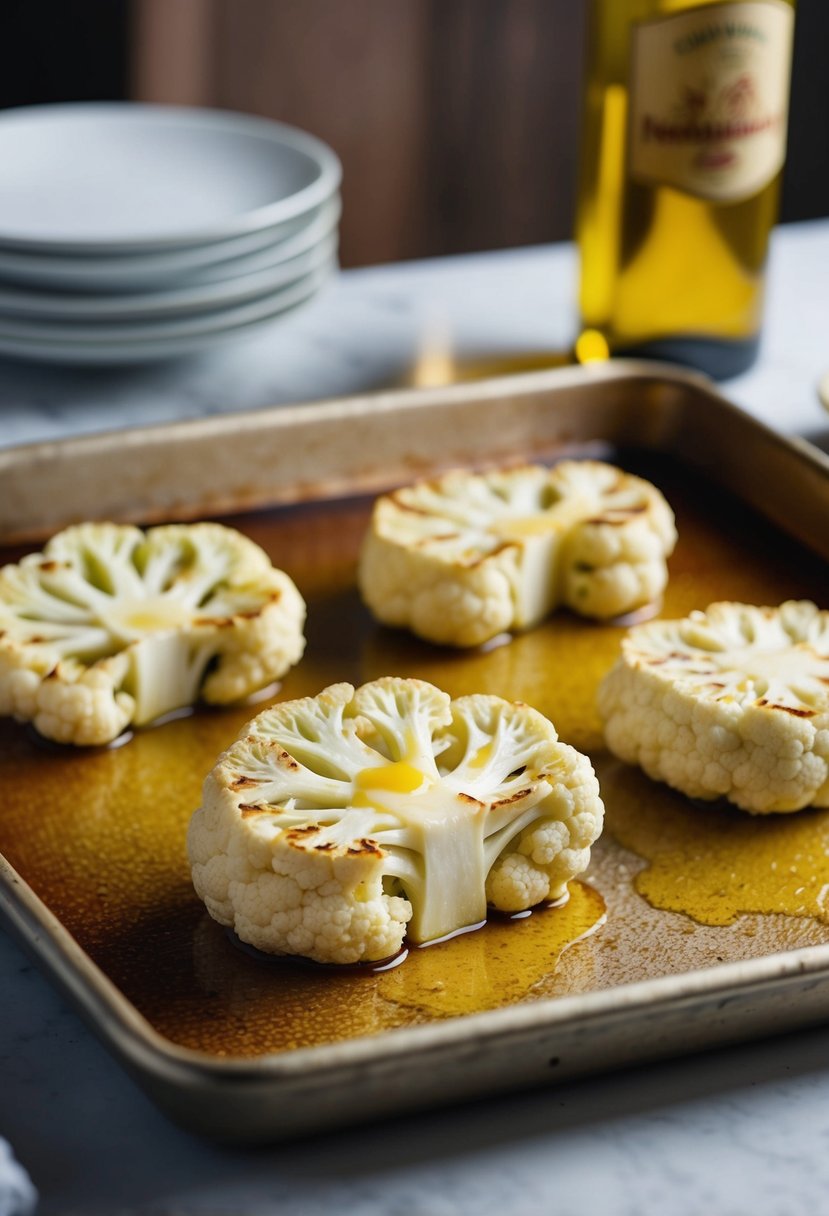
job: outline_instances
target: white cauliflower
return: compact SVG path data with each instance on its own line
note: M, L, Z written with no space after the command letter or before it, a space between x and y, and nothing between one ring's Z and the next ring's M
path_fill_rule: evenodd
M608 620L659 599L667 580L666 560L676 541L673 513L661 493L646 481L601 462L567 460L552 467L533 466L476 474L458 471L402 488L377 500L361 555L358 579L362 596L376 618L387 625L406 627L429 641L458 646L476 646L504 631L530 628L561 604L585 616Z
M626 762L639 764L650 777L663 781L690 796L703 799L724 797L750 813L794 811L809 805L829 806L829 615L807 601L790 601L775 609L721 601L682 620L653 621L630 630L622 645L622 656L600 686L599 703L609 749Z
M189 824L188 847L194 884L212 917L258 949L340 964L383 959L399 951L406 933L415 943L432 941L484 920L488 904L511 913L564 895L568 881L585 869L604 817L597 781L588 759L558 740L553 725L533 708L478 694L451 701L447 694L420 680L386 677L358 688L339 683L310 698L279 704L254 718L206 778L202 805Z
M237 701L268 685L302 657L305 605L290 577L273 567L263 549L236 531L215 523L160 526L147 530L107 523L85 523L56 534L42 550L0 570L0 713L33 722L40 734L63 743L98 746L116 738L129 724L141 725L203 697L209 703Z

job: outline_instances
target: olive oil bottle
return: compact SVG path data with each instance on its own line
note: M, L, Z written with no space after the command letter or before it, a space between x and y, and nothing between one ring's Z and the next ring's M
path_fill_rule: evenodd
M781 172L784 162L795 0L593 0L588 42L588 61L577 228L581 267L580 306L586 348L651 355L689 364L721 379L746 369L756 357L761 321L768 238L776 216Z

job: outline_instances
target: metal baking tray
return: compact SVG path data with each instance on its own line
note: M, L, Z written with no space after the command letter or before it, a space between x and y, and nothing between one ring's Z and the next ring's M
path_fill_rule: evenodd
M206 914L190 888L182 837L205 771L254 710L205 711L140 732L122 749L78 753L39 745L22 725L0 723L0 912L137 1081L180 1123L214 1137L252 1143L713 1046L817 1022L829 1014L828 811L754 819L727 807L695 805L605 754L595 707L595 686L616 655L624 624L596 625L558 613L548 623L495 649L457 655L372 624L354 588L354 563L373 491L440 468L581 454L605 456L659 483L676 509L680 536L662 614L676 616L720 598L766 603L807 596L829 606L829 461L806 444L782 439L731 405L701 376L630 362L528 375L425 392L406 391L13 449L0 454L0 532L7 561L48 532L82 517L152 520L227 515L295 578L309 603L308 652L278 693L284 698L312 693L334 680L362 681L384 674L420 675L456 694L481 690L531 702L553 719L562 738L591 754L602 782L608 823L585 881L574 884L568 905L416 952L387 973L336 974L268 964L241 951Z

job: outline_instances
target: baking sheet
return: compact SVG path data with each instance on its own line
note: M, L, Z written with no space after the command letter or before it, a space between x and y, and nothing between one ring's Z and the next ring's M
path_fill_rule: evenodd
M339 678L358 683L385 674L418 675L456 694L483 690L533 703L555 721L561 737L593 756L602 782L609 823L585 882L574 884L569 905L413 953L402 966L381 974L337 975L269 964L244 953L208 918L190 888L182 838L204 774L252 711L207 711L140 733L124 748L80 755L36 744L25 728L7 723L0 728L0 773L5 803L0 834L0 893L7 915L90 1016L96 1028L166 1108L193 1127L238 1139L260 1139L350 1118L357 1104L364 1116L721 1041L820 1018L829 1007L829 932L822 903L829 814L821 811L757 822L725 807L697 807L604 755L594 703L596 683L614 659L623 630L558 614L542 627L494 650L457 655L373 625L354 591L354 560L368 511L367 499L327 500L234 518L295 578L309 602L308 657L283 683L280 698L306 695ZM826 492L826 468L732 412L695 378L665 379L640 369L613 379L551 380L542 393L547 427L543 454L584 445L659 483L677 511L680 536L663 614L680 615L720 597L767 603L804 595L828 603L826 561L785 537L743 501L700 475L693 453L708 455L702 420L732 427L738 448L720 448L716 468L725 481L751 448L761 470L772 462L809 519L825 521L825 501L808 490L812 482ZM487 388L478 400L479 433L489 425ZM608 386L623 427L608 428ZM769 498L762 483L752 485L749 497ZM337 423L326 420L329 442L336 443ZM423 426L438 402L425 400ZM666 405L641 411L642 398Z

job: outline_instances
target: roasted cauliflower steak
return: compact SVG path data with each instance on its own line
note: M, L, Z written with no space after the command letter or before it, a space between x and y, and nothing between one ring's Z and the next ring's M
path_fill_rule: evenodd
M380 623L407 628L428 641L461 647L476 646L503 632L531 628L561 605L591 619L611 619L658 600L667 582L666 560L677 540L673 514L661 492L649 482L598 460L565 460L550 468L536 465L481 473L455 471L396 490L377 500L361 554L358 583L365 603Z
M305 604L289 576L272 566L263 549L237 531L216 523L175 524L142 529L105 522L77 524L54 536L42 550L0 570L0 713L31 722L43 736L62 743L98 746L112 741L130 725L142 725L202 698L217 705L242 700L282 676L303 655Z
M750 813L789 812L808 806L829 806L829 614L807 601L789 601L776 608L719 601L680 620L656 620L634 627L622 642L622 655L600 686L598 702L608 745L616 756L695 799L724 798Z
M405 941L431 942L483 921L489 906L512 913L565 896L568 882L585 869L604 814L598 784L589 760L558 740L552 724L536 710L492 696L472 695L452 701L447 694L421 680L385 677L355 689L349 684L332 685L317 696L276 704L253 719L205 780L202 804L190 821L188 848L195 888L213 918L262 952L303 956L321 963L349 964L392 957Z

